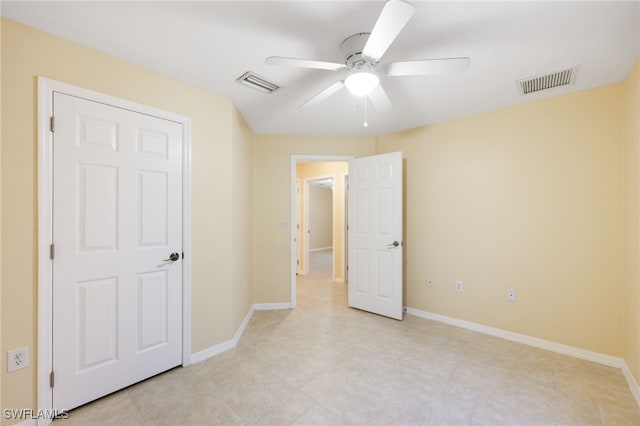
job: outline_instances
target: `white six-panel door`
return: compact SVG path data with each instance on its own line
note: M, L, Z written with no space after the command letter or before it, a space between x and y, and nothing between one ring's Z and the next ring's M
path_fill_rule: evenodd
M403 296L402 195L402 153L393 153L354 159L349 161L349 208L348 213L349 231L349 267L348 300L349 306L401 320L403 316Z
M70 409L181 364L182 355L182 127L178 123L59 93L54 93L55 130L53 140L53 237L54 247L53 276L53 369L55 376L53 391L53 408ZM171 253L177 253L178 260L168 260Z

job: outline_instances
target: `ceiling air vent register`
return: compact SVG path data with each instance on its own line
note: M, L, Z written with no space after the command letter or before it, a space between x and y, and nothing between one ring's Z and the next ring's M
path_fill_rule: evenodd
M259 91L267 93L272 93L280 89L280 86L270 81L264 77L258 75L251 71L248 71L238 78L237 81L247 86Z
M517 81L520 94L525 95L542 91L557 87L574 84L577 74L578 67L574 66L560 71L548 74L531 77Z

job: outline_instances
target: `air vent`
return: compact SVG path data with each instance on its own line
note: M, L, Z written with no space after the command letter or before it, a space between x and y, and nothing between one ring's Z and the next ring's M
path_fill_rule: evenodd
M517 81L519 89L521 95L525 95L557 87L569 85L573 84L575 81L578 67L574 66L554 73L522 79Z
M257 90L267 93L273 93L281 87L265 78L254 73L250 71L248 71L238 78L237 81L250 87Z

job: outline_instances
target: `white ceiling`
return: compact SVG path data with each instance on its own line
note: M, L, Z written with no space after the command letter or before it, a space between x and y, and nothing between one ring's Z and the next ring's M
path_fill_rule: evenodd
M299 105L346 74L342 72L277 67L264 64L265 58L271 55L344 62L339 47L343 39L352 34L371 30L383 6L383 1L287 1L109 2L1 1L1 11L4 16L211 91L232 100L256 133L379 135L622 81L640 54L640 2L445 2L413 1L416 13L380 62L466 56L471 58L471 67L464 74L424 77L382 77L381 81L394 105L393 112L382 113L368 107L368 128L363 127L363 103L345 89L315 107L299 109ZM516 79L557 71L574 65L580 66L576 84L523 97L518 94ZM272 94L264 94L237 83L236 79L249 69L281 85L282 89Z

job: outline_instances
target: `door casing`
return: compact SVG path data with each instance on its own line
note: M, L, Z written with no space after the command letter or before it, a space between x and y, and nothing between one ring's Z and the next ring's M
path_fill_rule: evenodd
M183 219L182 227L184 255L182 277L183 309L182 326L183 332L182 351L183 366L191 364L191 242L192 238L191 221L191 122L190 118L54 80L38 77L38 254L37 361L37 406L39 410L52 409L52 389L50 385L50 373L53 367L52 352L52 282L53 276L50 255L50 247L52 243L53 217L53 190L52 134L50 130L50 119L53 115L53 93L58 92L180 123L183 130L183 203L182 207Z

